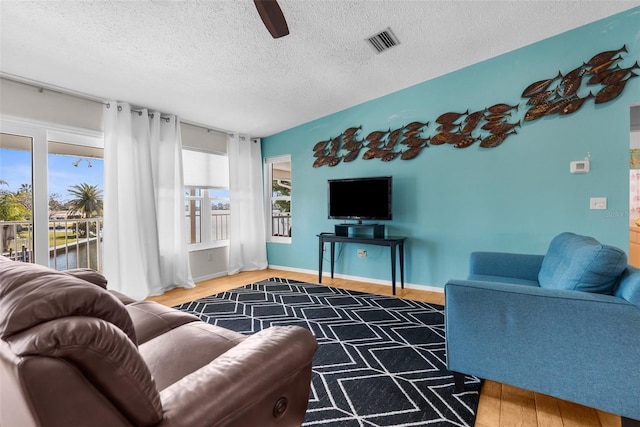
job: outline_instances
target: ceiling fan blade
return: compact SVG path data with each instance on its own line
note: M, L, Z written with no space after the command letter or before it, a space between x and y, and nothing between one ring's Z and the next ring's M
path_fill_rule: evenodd
M254 0L254 3L263 22L273 38L279 38L289 34L288 26L284 16L276 0Z

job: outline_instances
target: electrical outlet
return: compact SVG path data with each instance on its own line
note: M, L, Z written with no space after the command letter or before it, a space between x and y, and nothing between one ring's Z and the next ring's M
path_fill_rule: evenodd
M590 200L590 209L593 210L606 210L607 208L607 198L605 197L591 197Z
M367 256L367 251L364 249L357 249L357 256L362 258L366 258Z

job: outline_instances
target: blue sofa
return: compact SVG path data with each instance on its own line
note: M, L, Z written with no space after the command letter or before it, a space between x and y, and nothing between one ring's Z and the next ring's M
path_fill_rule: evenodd
M623 426L640 425L640 364L640 270L628 265L625 252L617 248L601 244L593 238L564 232L552 240L545 255L532 255L490 252L473 252L470 261L470 273L467 280L449 280L445 286L445 316L447 361L448 369L457 373L458 385L462 384L460 373L508 384L621 415L623 419Z

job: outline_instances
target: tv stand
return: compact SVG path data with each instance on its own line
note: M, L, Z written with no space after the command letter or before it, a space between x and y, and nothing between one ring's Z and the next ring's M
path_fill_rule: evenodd
M317 236L319 239L319 250L318 281L322 284L323 262L323 251L325 242L330 244L330 265L331 278L334 278L335 249L335 243L352 243L382 246L388 246L390 250L391 272L392 294L396 295L396 252L399 252L400 276L401 288L404 288L404 248L405 236L391 236L381 237L340 235L329 233L321 233Z
M347 224L349 223L337 224L335 226L335 236L354 237L367 236L375 238L384 238L385 234L385 226L382 224L363 224L360 222L357 224Z

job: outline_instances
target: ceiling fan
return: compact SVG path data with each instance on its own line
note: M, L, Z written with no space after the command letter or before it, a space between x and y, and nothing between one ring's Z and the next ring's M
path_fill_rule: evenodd
M274 38L279 38L288 35L289 31L287 23L281 9L276 0L254 0L254 3L265 26L272 36Z

